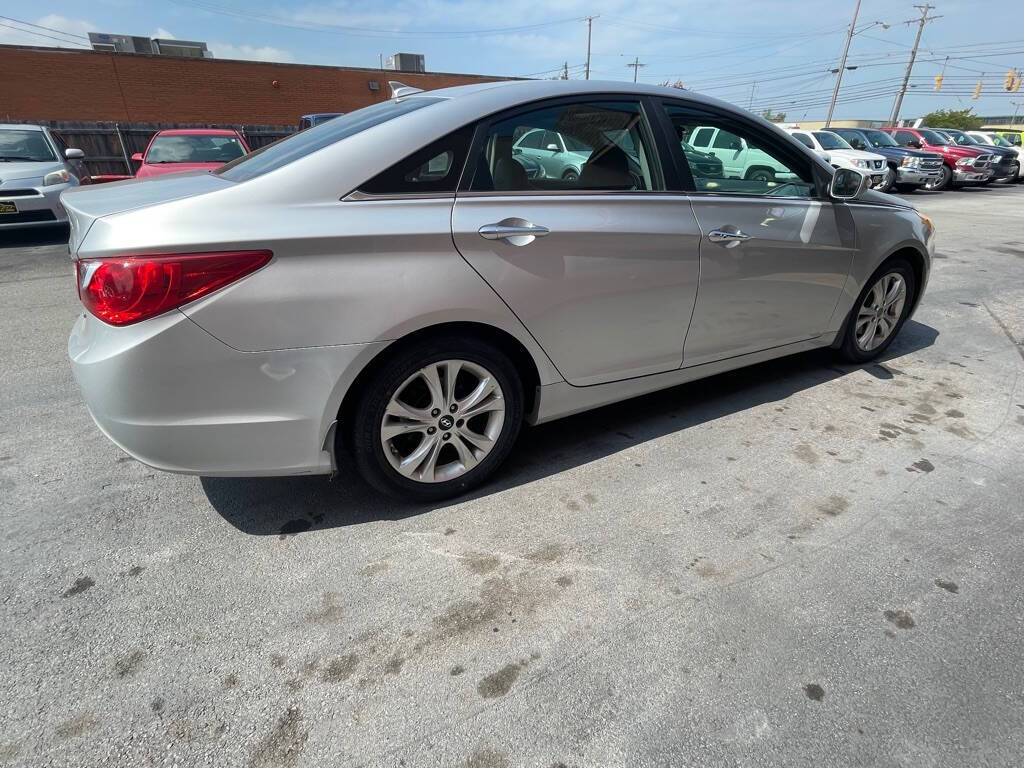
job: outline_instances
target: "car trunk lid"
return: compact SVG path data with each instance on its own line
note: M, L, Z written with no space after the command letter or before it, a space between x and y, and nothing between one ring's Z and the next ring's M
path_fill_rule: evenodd
M231 182L206 172L197 172L157 177L153 179L123 181L96 186L87 185L68 190L61 195L61 201L68 214L70 226L69 248L73 258L77 258L79 249L93 223L99 218L187 197L209 193L230 186Z

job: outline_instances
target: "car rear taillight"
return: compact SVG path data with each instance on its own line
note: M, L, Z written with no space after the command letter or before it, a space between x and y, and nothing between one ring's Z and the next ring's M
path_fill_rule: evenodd
M81 300L87 310L106 323L121 326L137 323L181 306L211 293L259 269L270 261L272 253L268 251L233 251L225 252L146 256L138 255L98 259L84 259L77 262L78 291Z

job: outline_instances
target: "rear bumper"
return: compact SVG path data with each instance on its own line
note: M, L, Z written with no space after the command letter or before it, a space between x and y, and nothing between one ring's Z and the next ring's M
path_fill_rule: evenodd
M95 423L112 441L137 460L164 471L221 476L327 474L332 470L331 447L324 451L324 443L340 403L342 384L354 378L354 370L386 343L309 348L256 353L240 352L218 341L178 311L133 326L114 328L85 313L74 323L67 348L73 371Z
M3 189L0 189L0 201L14 204L18 213L10 214L0 213L0 229L8 229L52 225L58 223L67 223L68 216L59 199L60 193L67 189L77 186L77 184L65 183L35 188L36 195L5 197ZM9 185L16 185L17 181L11 181Z

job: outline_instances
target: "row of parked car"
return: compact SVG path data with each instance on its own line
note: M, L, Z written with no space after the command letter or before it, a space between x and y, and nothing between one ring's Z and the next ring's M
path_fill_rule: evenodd
M1015 183L1021 180L1022 152L1020 133L1007 137L993 132L930 128L836 128L829 130L811 130L792 125L786 127L788 134L838 168L852 168L869 177L871 186L884 192L911 192L917 189L937 190L1002 181ZM67 221L58 195L67 187L124 177L89 177L82 150L66 147L58 136L45 127L17 124L0 127L0 228L28 226ZM785 183L790 171L767 153L721 127L695 126L679 139L694 177L704 180L703 188L712 192L718 179L737 179L767 183ZM156 132L145 151L132 155L137 179L188 170L211 170L251 152L243 135L232 129L175 129ZM592 148L557 131L535 128L515 138L512 154L529 179L554 179L572 182L579 178ZM336 117L338 112L303 116L303 130Z

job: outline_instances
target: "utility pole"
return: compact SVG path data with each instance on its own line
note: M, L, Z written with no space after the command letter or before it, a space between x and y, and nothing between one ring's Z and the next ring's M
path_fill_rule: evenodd
M568 65L566 60L563 64L563 69L561 79L564 80L569 80L568 71Z
M592 15L584 18L588 25L587 42L587 48L585 70L585 79L590 80L591 43L592 35L592 23L595 18L599 18L599 15Z
M861 4L861 0L857 0L854 13L848 31L844 46L833 92L824 127L829 128L840 88L841 81L846 64L848 54Z
M1024 106L1024 102L1013 101L1011 103L1015 108L1013 116L1010 127L1013 128L1016 124L1017 115L1020 107Z
M753 82L751 86L751 91L748 104L748 112L752 107L753 101L757 83Z
M638 69L647 65L639 62L638 55L632 63L627 64L627 67L630 67L634 69L634 83L638 82L637 81L638 73Z
M928 16L928 12L935 7L927 4L913 6L921 10L921 17L917 21L918 29L903 82L896 98L890 119L890 124L894 126L898 125L899 114L907 88L925 24L942 16ZM916 20L910 20L904 23L911 24Z

